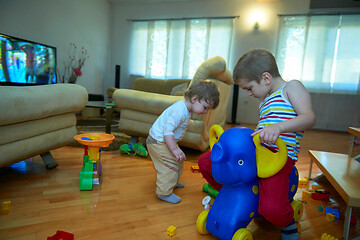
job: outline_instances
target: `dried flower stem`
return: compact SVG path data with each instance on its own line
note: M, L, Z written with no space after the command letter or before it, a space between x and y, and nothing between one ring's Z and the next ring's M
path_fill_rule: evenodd
M60 82L65 83L65 82L72 83L76 83L77 78L81 76L82 75L82 71L81 70L84 65L85 61L90 57L87 54L87 50L82 47L81 48L81 52L79 52L77 47L74 43L70 43L70 52L69 59L65 62L63 64L63 69L62 73L58 68L58 77Z

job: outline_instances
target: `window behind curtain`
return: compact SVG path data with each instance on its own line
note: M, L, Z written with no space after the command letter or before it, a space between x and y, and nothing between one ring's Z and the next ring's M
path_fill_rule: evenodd
M298 79L302 81L309 91L315 92L338 93L345 93L354 94L359 93L360 75L360 14L351 14L347 15L325 15L303 16L280 16L280 31L276 56L280 72L285 80Z
M130 74L145 76L151 78L162 78L166 79L171 78L192 78L200 64L209 58L216 56L221 56L228 62L230 51L233 27L233 18L228 19L198 19L176 20L162 20L136 21L132 22L131 50L130 51Z

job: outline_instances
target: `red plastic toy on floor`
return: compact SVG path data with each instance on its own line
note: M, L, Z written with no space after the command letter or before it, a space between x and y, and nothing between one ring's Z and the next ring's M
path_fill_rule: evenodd
M74 234L59 230L58 230L55 235L51 236L52 237L47 237L47 240L74 240Z

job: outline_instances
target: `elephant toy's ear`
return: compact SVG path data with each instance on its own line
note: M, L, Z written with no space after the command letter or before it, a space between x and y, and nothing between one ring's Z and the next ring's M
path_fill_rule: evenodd
M210 128L209 133L209 140L210 150L212 150L213 145L218 142L219 139L221 135L224 132L223 128L219 125L215 124Z
M253 141L255 145L257 170L258 176L261 178L267 178L272 176L279 172L284 166L287 160L287 156L288 154L286 145L282 139L278 138L275 143L279 147L279 151L275 153L265 147L261 145L259 134L258 134L253 137Z

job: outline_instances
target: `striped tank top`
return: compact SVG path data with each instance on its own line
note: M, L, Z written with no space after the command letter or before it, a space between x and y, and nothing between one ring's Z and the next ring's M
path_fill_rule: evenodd
M284 97L283 92L284 86L280 88L280 89L264 99L261 103L259 107L260 117L256 130L261 129L269 125L271 125L294 118L298 115L296 113L290 102ZM289 157L296 161L298 158L298 154L300 150L300 141L303 136L303 130L302 132L298 132L284 133L280 134L280 138L286 143L287 148ZM270 149L278 150L277 145L270 145L265 143L264 145Z

